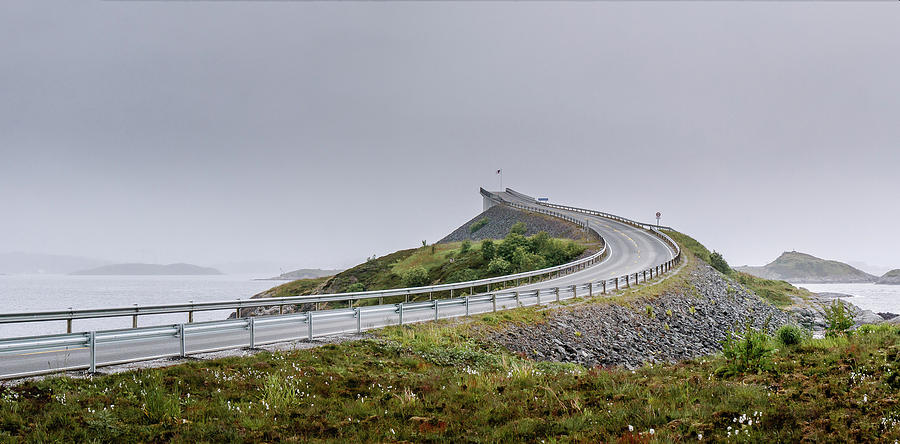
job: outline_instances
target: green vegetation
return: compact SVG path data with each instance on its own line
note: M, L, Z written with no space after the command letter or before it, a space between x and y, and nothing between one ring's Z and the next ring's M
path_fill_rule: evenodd
M0 388L0 441L9 442L425 442L682 442L734 440L740 442L890 442L900 438L900 411L895 396L900 384L900 330L890 325L872 326L846 338L804 339L797 345L772 350L774 339L757 334L745 345L746 331L730 353L671 365L646 366L632 371L530 361L492 346L480 333L499 312L465 325L442 323L386 328L377 338L309 349L206 361L78 380L56 377ZM741 371L714 373L730 366Z
M732 269L727 263L722 255L716 252L711 252L703 245L691 237L676 231L664 230L666 234L673 238L681 247L685 251L709 264L724 274L734 279L746 288L765 300L778 307L786 307L792 305L794 297L807 299L811 294L808 290L796 287L785 281L765 279L743 272Z
M487 218L482 218L471 225L469 229L470 233L470 234L474 234L489 223L489 219Z
M528 237L512 232L500 241L486 240L427 245L419 248L403 250L384 256L368 260L364 263L330 277L293 281L269 290L265 296L278 297L322 293L354 292L467 281L559 265L573 260L582 254L588 247L597 248L593 243L581 244L568 239L551 238L544 232ZM375 301L361 301L362 305Z
M735 332L731 332L723 344L722 354L724 362L715 372L720 376L733 376L751 372L758 373L768 368L771 364L770 356L774 350L771 344L771 338L763 332L752 328L749 321L743 333L739 335Z
M824 312L826 324L826 336L842 336L848 334L855 323L855 317L848 307L839 300L834 300L829 306L825 307Z
M776 333L776 337L780 345L785 346L791 346L799 344L806 338L809 336L809 333L800 327L793 325L783 325Z
M527 232L527 227L525 223L523 222L517 222L511 226L508 233L513 234L523 235Z
M728 275L732 274L732 269L722 255L718 251L713 251L710 255L710 265L717 270L722 273Z

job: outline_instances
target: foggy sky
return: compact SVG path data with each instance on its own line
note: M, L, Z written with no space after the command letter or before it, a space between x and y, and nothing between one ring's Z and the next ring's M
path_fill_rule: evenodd
M478 187L498 189L496 169L504 169L504 187L647 221L659 210L663 221L722 252L733 265L767 263L783 251L795 249L828 258L900 267L900 238L896 234L900 123L900 32L898 3L652 2L493 3L115 2L6 0L0 8L0 251L76 254L120 261L215 263L270 260L286 268L350 266L368 257L437 240L482 210Z

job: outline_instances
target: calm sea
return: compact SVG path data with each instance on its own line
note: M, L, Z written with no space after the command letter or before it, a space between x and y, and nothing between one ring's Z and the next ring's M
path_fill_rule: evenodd
M846 300L860 307L876 312L888 312L900 314L900 285L851 284L798 284L796 285L817 293L826 292L849 294L855 296Z
M31 311L111 307L129 307L135 304L146 305L159 304L245 299L281 283L277 281L258 281L249 276L232 275L210 276L130 276L0 275L0 313ZM64 333L66 326L65 321L56 321L8 325L0 324L0 338L9 337ZM85 331L115 328L126 328L131 326L131 317L96 320L75 320L72 331ZM186 322L186 315L153 315L139 318L139 325L154 325ZM231 312L214 312L197 312L194 321L225 319Z

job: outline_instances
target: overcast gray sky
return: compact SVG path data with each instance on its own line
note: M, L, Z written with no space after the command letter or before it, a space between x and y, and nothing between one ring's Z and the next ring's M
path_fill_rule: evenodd
M663 221L722 251L732 264L763 264L790 248L829 258L900 267L900 238L896 234L900 155L900 6L897 2L651 2L493 3L123 2L3 0L0 9L0 250L73 254L111 259L206 263L270 260L286 268L351 266L374 253L382 254L438 239L482 209L478 186L497 189L496 168L504 170L504 184L531 194L645 220L661 210Z

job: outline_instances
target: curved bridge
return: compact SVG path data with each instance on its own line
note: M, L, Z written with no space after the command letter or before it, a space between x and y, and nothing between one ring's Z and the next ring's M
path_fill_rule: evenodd
M602 212L539 202L531 197L507 188L501 192L480 191L483 197L491 203L547 214L570 221L595 232L604 240L604 247L594 255L559 266L525 273L451 284L366 292L233 301L82 310L0 314L0 323L67 320L68 330L66 334L0 339L0 379L82 369L93 372L100 366L239 348L254 348L263 344L358 332L383 326L450 318L531 305L543 305L568 299L601 295L657 278L674 267L681 258L679 246L653 226ZM252 307L280 307L323 302L348 304L344 308L206 322L192 323L194 311L229 309L237 311ZM132 316L135 328L71 333L73 319ZM188 323L137 328L137 316L163 313L187 313Z

